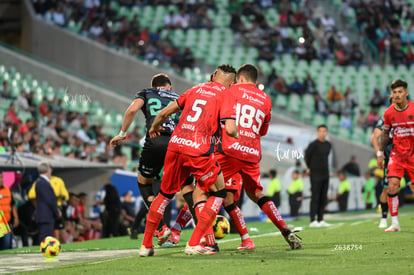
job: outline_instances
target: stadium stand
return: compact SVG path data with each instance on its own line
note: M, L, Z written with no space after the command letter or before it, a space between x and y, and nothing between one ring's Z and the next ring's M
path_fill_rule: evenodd
M275 106L284 109L304 122L315 124L324 122L330 125L334 132L357 142L368 143L369 127L358 114L362 106L368 106L374 90L379 89L383 99L383 105L376 107L377 114L386 107L386 85L396 76L408 79L412 69L408 66L366 66L365 56L370 52L364 48L361 52L359 45L351 43L346 33L338 30L345 29L347 24L357 24L358 7L349 4L345 1L333 1L333 5L341 11L341 27L339 28L332 17L324 12L323 7L309 1L280 1L275 5L268 1L251 1L230 0L228 1L207 1L195 5L163 1L141 1L130 3L112 1L105 4L84 2L86 4L59 2L56 7L47 2L35 2L34 6L38 15L48 22L53 23L125 53L131 54L153 65L182 75L187 79L195 83L203 81L210 76L200 66L213 66L219 63L229 63L236 66L246 63L257 64L264 76L270 76L274 68L276 78L267 82L265 87L273 99ZM308 74L315 87L311 92L302 90L293 95L292 83L297 76L301 85L300 89L306 86L305 80ZM318 92L327 104L328 113L318 113L313 94ZM344 97L343 100L331 102L327 97L333 82ZM352 123L352 127L342 128L341 123L345 118L344 112L348 114ZM404 11L404 24L409 24L409 18ZM338 116L327 115L333 112ZM365 136L361 139L362 132Z
M51 156L56 154L95 162L118 163L131 169L135 162L139 157L139 141L143 133L143 128L134 121L132 126L133 132L129 135L127 143L115 151L107 145L110 137L116 135L122 123L123 115L114 110L104 109L98 101L91 101L84 95L71 95L63 88L53 88L45 81L41 82L29 74L23 75L13 67L7 68L0 64L0 81L2 85L0 89L0 116L2 120L0 127L0 149L8 151L12 148L7 137L7 129L11 126L15 131L13 142L18 152L31 152L41 155Z

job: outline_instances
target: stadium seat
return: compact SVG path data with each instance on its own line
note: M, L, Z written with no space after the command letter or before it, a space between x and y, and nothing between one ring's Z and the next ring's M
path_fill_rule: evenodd
M278 107L283 109L286 108L288 100L287 102L287 96L279 94L278 96L277 94L275 105Z

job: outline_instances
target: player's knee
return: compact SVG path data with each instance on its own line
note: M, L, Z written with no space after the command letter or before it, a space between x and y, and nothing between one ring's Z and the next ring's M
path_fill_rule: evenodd
M260 208L262 208L263 205L272 200L270 198L266 196L262 196L261 198L257 200L257 203Z
M221 190L213 192L210 192L210 196L212 196L219 197L224 199L226 196L226 191L225 189L221 189Z
M224 207L228 206L229 205L234 204L234 194L231 192L227 191L226 193L226 197L224 199L223 203Z
M233 201L233 203L226 206L224 206L224 208L228 214L229 213L233 211L233 210L237 208L237 206Z
M164 192L161 190L160 193L162 195L167 198L167 199L172 200L175 194L168 194Z

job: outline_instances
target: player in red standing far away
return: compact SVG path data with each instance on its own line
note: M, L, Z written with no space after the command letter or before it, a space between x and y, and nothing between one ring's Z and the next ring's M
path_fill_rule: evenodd
M398 211L399 205L398 194L401 178L407 173L412 182L414 179L414 102L408 100L407 82L397 79L392 82L391 86L393 99L395 104L389 107L384 113L384 122L382 135L380 137L379 151L377 153L378 168L383 169L384 149L388 142L390 129L394 129L393 136L393 146L388 164L388 171L387 175L388 181L388 205L392 220L392 225L384 231L389 232L401 231L398 219Z
M223 134L221 143L219 143L215 157L222 169L225 181L237 173L241 174L246 193L252 201L256 203L280 231L292 249L300 249L302 245L300 238L297 236L288 228L271 199L262 193L263 188L260 183L260 168L259 163L261 156L261 146L260 142L261 136L266 135L271 117L271 101L268 95L256 87L258 72L256 67L250 64L245 64L238 69L236 76L237 84L231 86L230 90L236 99L236 120L240 137L238 140ZM245 222L240 209L234 204L234 192L227 192L223 205L224 205L242 239L242 243L237 250L247 250L256 248L253 242L249 237Z
M234 81L235 69L229 65L220 65L214 75L213 82L200 84L187 91L176 100L176 104L171 104L160 112L156 117L149 132L151 137L156 137L162 129L161 124L168 116L182 109L181 118L171 137L165 160L165 165L161 185L161 191L150 207L143 242L139 252L139 256L154 256L154 251L152 238L156 228L162 217L165 207L169 204L175 193L179 191L182 183L191 172L204 192L209 192L210 196L203 210L200 214L197 225L185 249L186 254L201 254L210 255L216 253L200 244L200 241L212 224L221 206L226 193L224 187L224 179L218 164L211 156L214 150L213 138L218 130L220 121L224 121L226 134L233 137L238 138L238 133L236 123L235 102L228 89Z

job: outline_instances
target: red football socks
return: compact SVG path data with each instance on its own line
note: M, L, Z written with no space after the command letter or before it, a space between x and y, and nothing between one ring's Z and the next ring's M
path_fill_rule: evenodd
M144 235L142 244L147 248L152 248L153 246L153 237L156 230L163 216L165 209L165 207L169 204L171 200L165 197L161 194L159 194L152 203L151 205L148 213L146 227Z
M280 214L279 213L276 207L272 201L267 201L261 208L262 210L273 223L281 232L282 232L283 236L287 229L288 230L289 230Z
M398 194L397 194L393 196L388 196L388 205L391 217L398 216L399 202Z
M249 238L248 231L245 222L244 218L241 211L239 207L236 207L235 209L230 212L228 212L235 228L240 235L242 240L247 239Z
M176 229L178 231L180 231L185 228L187 224L192 218L191 212L189 211L188 206L186 203L183 208L180 211L178 215L176 220L176 224L178 224L180 228L179 228L175 225L174 224L174 229Z
M207 202L201 212L199 212L197 225L189 241L189 246L194 246L199 245L202 237L207 234L208 231L211 230L209 235L213 232L212 225L214 220L216 216L219 211L223 201L223 198L212 196L210 196ZM207 242L210 237L206 236L206 245L211 246ZM201 209L200 203L196 209ZM215 244L215 240L214 242L213 246Z
M204 236L206 241L206 245L209 246L213 246L216 244L214 234L213 227L211 226L212 227L208 228L206 233ZM197 218L198 220L206 204L206 202L199 202L196 207L195 212L197 216Z

